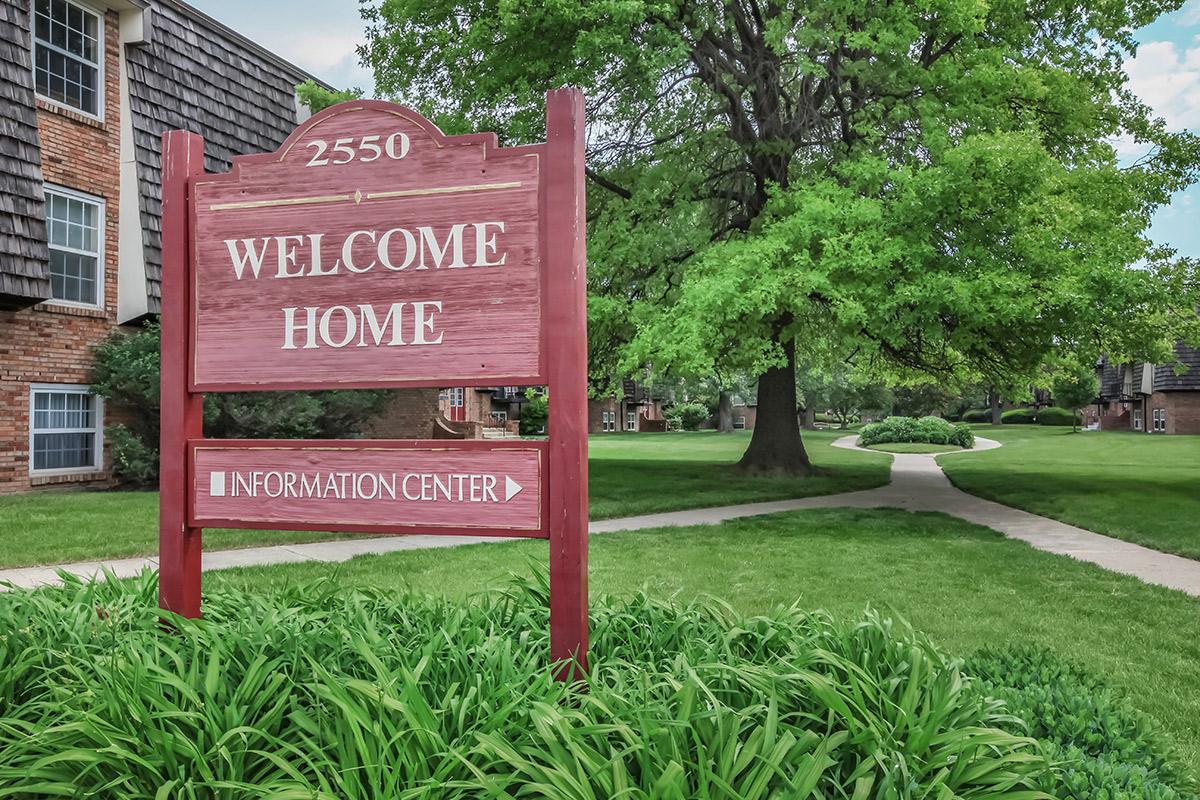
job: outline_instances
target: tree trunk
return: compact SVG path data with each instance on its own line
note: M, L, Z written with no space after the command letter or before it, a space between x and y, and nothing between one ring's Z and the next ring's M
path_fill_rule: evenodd
M816 430L815 419L815 405L811 402L807 402L802 415L802 428L808 430Z
M730 433L734 432L733 419L732 397L730 393L726 391L720 391L718 403L718 432L725 433Z
M1002 424L1002 399L998 391L994 389L989 392L989 402L991 410L991 424L996 425Z
M794 343L790 340L782 344L786 357L786 366L769 368L758 380L757 416L750 445L739 463L739 467L748 471L808 475L813 471L800 435L796 400Z

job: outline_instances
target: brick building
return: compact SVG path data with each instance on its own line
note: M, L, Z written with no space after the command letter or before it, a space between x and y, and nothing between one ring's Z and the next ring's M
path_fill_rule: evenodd
M0 225L0 495L56 483L103 484L109 476L102 431L112 412L87 390L93 347L119 325L138 322L160 311L160 202L159 137L164 130L183 127L206 138L206 168L226 172L233 154L274 150L306 114L296 101L295 86L311 76L179 0L0 0Z
M451 387L440 392L438 398L438 424L461 434L463 438L493 438L518 435L522 411L527 401L526 392L529 387L521 386L506 386L502 387Z
M1128 430L1148 433L1200 435L1200 350L1178 343L1175 350L1176 361L1186 369L1176 375L1176 364L1157 365L1147 363L1115 364L1104 361L1100 366L1100 396L1096 405L1084 410L1084 425L1097 425L1103 430Z
M663 399L633 380L624 380L621 397L614 395L590 399L588 403L588 433L625 432L642 432L662 431L666 430L663 412Z

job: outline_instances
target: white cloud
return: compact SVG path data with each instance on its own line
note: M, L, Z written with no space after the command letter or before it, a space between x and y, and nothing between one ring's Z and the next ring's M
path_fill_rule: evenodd
M1136 58L1126 61L1125 68L1129 76L1129 87L1174 129L1200 129L1200 47L1182 47L1171 41L1153 41L1140 45ZM1191 0L1188 8L1193 6L1200 14L1200 0Z

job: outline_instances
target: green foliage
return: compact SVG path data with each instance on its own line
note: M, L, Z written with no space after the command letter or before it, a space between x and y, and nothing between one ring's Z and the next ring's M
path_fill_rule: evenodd
M720 798L924 796L986 800L1027 800L1035 783L1052 780L1049 764L1029 737L1000 730L1009 716L948 658L904 625L872 613L851 624L792 608L749 619L712 600L683 606L640 597L593 606L592 670L580 692L550 678L545 578L519 583L467 605L426 597L336 591L332 585L304 585L270 597L225 591L208 596L204 621L174 620L176 631L162 631L152 577L130 583L70 584L62 590L0 596L0 786L21 795L223 798L515 797L534 791L543 797Z
M129 413L127 423L106 430L113 444L114 470L121 479L135 485L149 485L157 481L159 428L159 324L152 322L133 332L117 330L96 347L91 384L94 391ZM379 411L387 399L387 391L336 391L310 392L268 392L208 394L204 401L205 435L216 438L335 438L359 435L366 420Z
M549 408L548 403L548 396L545 392L536 390L532 388L528 388L525 395L527 400L522 410L519 425L521 435L539 435L547 432Z
M1059 426L1077 426L1079 423L1079 418L1075 411L1068 408L1052 407L1048 407L1037 410L1036 421L1038 425Z
M1037 413L1034 409L1024 408L1016 408L1003 412L1001 416L1001 420L1003 424L1035 424L1037 421Z
M1097 401L1099 393L1099 378L1094 364L1084 364L1076 362L1058 372L1053 384L1052 391L1055 401L1066 408L1076 412L1083 407ZM1074 413L1070 423L1074 428L1077 424Z
M990 409L973 409L967 411L962 414L962 421L969 423L991 423L991 413Z
M1028 648L986 649L968 661L967 670L980 677L988 694L1004 700L1008 709L1018 721L1002 725L1011 732L1029 735L1042 742L1047 753L1064 766L1052 782L1044 782L1041 788L1062 797L1116 800L1195 800L1195 787L1172 765L1169 749L1158 739L1149 722L1092 675L1046 651Z
M892 416L878 422L868 424L861 430L858 442L861 447L894 442L920 442L934 444L949 444L969 449L974 447L974 433L965 423L952 424L939 417L928 416L917 419L909 417Z
M664 411L664 417L671 423L673 428L686 431L694 431L711 416L708 407L696 402L675 403Z
M330 90L315 83L311 78L296 86L296 93L301 104L309 108L310 112L314 114L332 105L361 97L362 89L354 88L342 90Z

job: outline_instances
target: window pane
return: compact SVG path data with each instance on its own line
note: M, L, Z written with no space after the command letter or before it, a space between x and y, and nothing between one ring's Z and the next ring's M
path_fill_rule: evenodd
M96 114L98 110L99 48L100 20L97 14L60 0L38 0L35 7L34 36L35 89L46 97L90 114Z
M94 466L94 451L95 433L55 433L51 434L34 434L34 469L40 470L69 469Z

